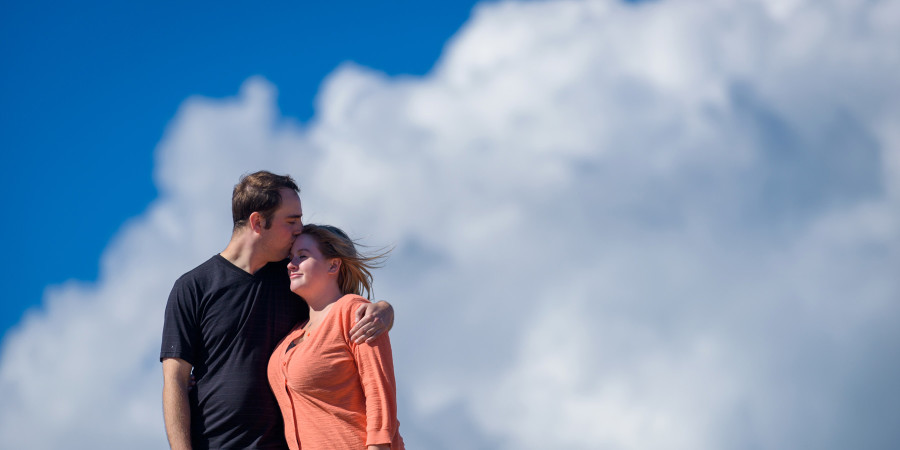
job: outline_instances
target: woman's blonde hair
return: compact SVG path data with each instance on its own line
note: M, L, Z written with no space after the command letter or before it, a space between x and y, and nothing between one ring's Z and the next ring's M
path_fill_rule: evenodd
M320 251L325 259L338 258L341 262L338 278L338 285L343 295L350 294L362 295L366 291L366 298L371 299L373 279L371 270L381 267L390 250L384 250L372 255L362 255L357 251L355 243L345 232L338 228L330 225L305 224L301 233L311 236L317 243Z

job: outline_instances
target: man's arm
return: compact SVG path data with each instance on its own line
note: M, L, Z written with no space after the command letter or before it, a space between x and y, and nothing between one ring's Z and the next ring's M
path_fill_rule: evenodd
M382 333L391 329L394 321L394 311L392 306L388 303L384 301L379 301L375 303L367 303L360 306L356 311L356 317L357 323L350 329L350 338L357 344L365 342L371 343Z
M190 429L190 420L191 416L188 395L192 365L184 360L176 358L165 358L162 363L164 380L163 397L164 420L170 447L174 450L191 450Z

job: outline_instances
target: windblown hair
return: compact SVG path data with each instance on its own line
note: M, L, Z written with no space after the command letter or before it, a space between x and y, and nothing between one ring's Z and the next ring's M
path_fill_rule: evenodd
M371 300L373 279L371 270L381 267L391 250L386 250L370 255L363 255L358 252L354 241L343 231L336 227L328 225L306 224L303 228L302 233L310 236L317 242L319 250L325 259L338 258L341 262L338 278L338 285L342 294L352 294L361 295L366 292L365 297Z
M232 199L233 232L247 225L250 215L254 212L259 212L265 222L265 228L269 229L272 224L271 218L280 205L282 200L279 190L283 188L290 188L299 194L299 188L293 179L288 175L277 175L267 171L260 171L242 176L238 184L234 187Z

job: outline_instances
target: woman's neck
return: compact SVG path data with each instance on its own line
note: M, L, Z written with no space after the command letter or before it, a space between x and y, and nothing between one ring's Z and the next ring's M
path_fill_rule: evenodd
M309 307L309 314L311 320L316 317L324 314L327 310L328 306L334 303L343 296L336 283L329 285L327 288L320 292L307 296L303 296Z

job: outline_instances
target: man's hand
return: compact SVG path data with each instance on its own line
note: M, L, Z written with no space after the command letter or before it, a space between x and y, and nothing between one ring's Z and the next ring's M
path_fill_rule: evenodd
M388 303L384 301L380 301L372 304L367 303L360 306L355 313L357 322L350 331L350 337L353 342L360 344L364 342L371 343L382 333L391 329L393 325L394 315L393 307Z

